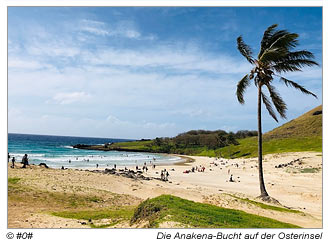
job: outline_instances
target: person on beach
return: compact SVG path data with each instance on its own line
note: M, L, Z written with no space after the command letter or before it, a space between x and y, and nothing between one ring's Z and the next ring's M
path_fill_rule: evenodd
M168 181L168 178L169 174L167 170L165 175L167 175L165 177L167 178L164 180Z
M167 179L166 174L167 172L165 168L163 171L163 180L166 181Z
M28 162L28 156L29 155L25 154L22 159L23 167L21 168L26 168L27 165L29 165Z
M162 169L161 174L161 180L164 180L164 173Z
M96 168L100 167L98 166L100 165L96 164Z
M13 157L12 160L12 164L11 168L14 168L15 166L15 157Z
M116 164L114 164L114 169L116 169Z
M234 182L232 173L229 180L229 182Z

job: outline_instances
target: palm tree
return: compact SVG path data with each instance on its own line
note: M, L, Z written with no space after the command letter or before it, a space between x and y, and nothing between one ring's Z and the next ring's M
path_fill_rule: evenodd
M275 112L273 106L282 118L286 118L286 112L287 108L285 103L272 84L274 77L288 86L296 88L305 94L309 94L317 98L316 95L306 89L294 81L289 80L282 76L283 73L299 71L305 66L319 65L314 60L314 55L310 52L305 50L293 51L298 44L298 39L299 35L295 33L291 33L286 30L277 30L277 23L268 27L264 33L261 43L260 51L256 59L254 57L251 48L245 44L241 35L237 39L237 47L239 51L253 67L250 72L243 77L238 83L236 93L239 103L244 104L244 95L246 88L250 85L250 81L254 79L254 83L258 90L258 164L259 170L260 198L266 201L272 201L266 190L263 177L262 158L262 134L261 111L261 102L263 102L271 117L278 123L278 120ZM263 87L268 91L270 98L263 92Z

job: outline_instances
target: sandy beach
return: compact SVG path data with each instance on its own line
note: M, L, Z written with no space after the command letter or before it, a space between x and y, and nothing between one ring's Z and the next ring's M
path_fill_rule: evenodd
M30 189L24 192L29 195L26 200L9 196L8 207L8 228L70 228L87 227L81 221L53 216L49 211L59 211L65 209L65 204L58 203L48 204L46 200L38 199L41 192L46 192L49 196L53 194L69 196L97 196L102 198L102 202L95 203L91 208L97 209L122 205L136 206L145 199L154 197L164 194L170 194L198 202L208 203L227 208L239 209L249 213L268 217L285 222L308 228L322 228L322 153L310 152L300 152L266 155L264 159L264 177L268 193L279 201L283 207L298 210L303 213L289 213L264 209L236 198L246 198L257 201L259 189L257 158L223 159L204 157L186 156L190 162L171 165L151 167L148 163L148 171L143 173L144 176L152 178L160 178L161 170L166 169L169 173L168 181L162 181L158 179L145 180L128 178L121 176L101 173L84 170L70 169L65 170L46 168L38 166L31 166L26 169L21 169L21 164L17 163L13 170L8 163L8 178L19 178L19 184ZM197 171L186 173L184 171L191 171L192 167L205 168L204 172ZM131 227L126 223L116 225L116 227ZM176 226L166 223L162 227ZM231 174L234 182L228 181ZM126 167L134 171L136 167ZM118 166L117 170L125 168ZM138 227L143 225L135 225L132 227Z

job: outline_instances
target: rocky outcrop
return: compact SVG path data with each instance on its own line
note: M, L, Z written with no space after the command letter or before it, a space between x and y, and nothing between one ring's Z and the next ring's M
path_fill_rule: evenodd
M46 163L40 163L39 166L42 166L46 168L49 168Z

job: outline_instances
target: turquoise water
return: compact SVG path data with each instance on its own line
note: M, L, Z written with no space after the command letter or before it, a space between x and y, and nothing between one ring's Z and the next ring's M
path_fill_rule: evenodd
M8 134L8 151L12 158L14 156L17 162L21 161L24 154L28 154L29 163L32 164L46 163L49 167L56 168L60 168L63 166L66 168L95 168L97 163L100 168L112 168L115 164L119 167L128 166L143 165L144 163L151 164L158 164L173 163L179 161L179 157L170 156L159 154L136 152L100 151L82 150L71 147L76 144L103 144L113 142L127 141L123 139L94 138L84 137L54 136L44 135L12 134Z

